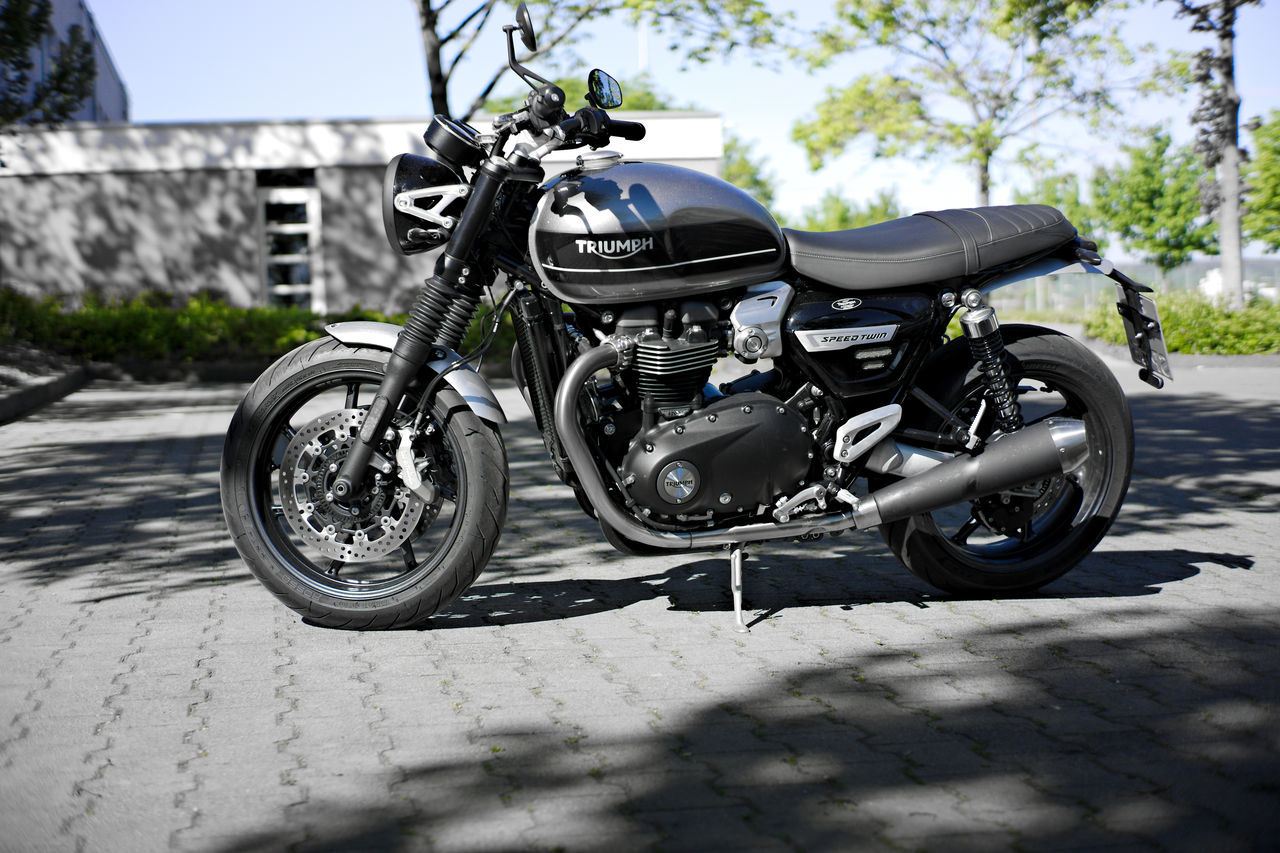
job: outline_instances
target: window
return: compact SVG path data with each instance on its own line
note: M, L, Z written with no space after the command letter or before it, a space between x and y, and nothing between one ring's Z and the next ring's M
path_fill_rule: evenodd
M304 307L319 314L326 311L321 242L321 207L319 190L315 186L314 169L286 169L282 170L262 170L257 173L257 194L261 240L261 276L267 304Z

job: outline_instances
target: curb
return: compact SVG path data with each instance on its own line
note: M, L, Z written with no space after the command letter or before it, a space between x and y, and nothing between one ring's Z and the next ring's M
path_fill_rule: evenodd
M117 363L91 362L44 381L6 393L0 392L0 426L18 420L81 389L93 380L128 381L147 383L181 382L191 384L205 382L234 383L250 383L271 365L271 359L258 362L219 362L178 364L165 362L125 361ZM490 362L482 366L481 375L492 383L511 378L509 364Z
M24 417L41 408L83 388L95 375L89 368L81 366L47 381L25 387L7 394L0 396L0 425L6 424Z

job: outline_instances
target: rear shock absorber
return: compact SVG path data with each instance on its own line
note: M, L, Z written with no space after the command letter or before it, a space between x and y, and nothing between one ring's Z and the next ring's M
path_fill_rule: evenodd
M996 424L1001 431L1008 433L1021 429L1024 423L1019 405L1012 388L1005 362L1006 353L995 310L984 302L980 291L970 289L962 295L962 300L969 310L960 318L960 324L969 346L973 358L981 372L988 396L995 409Z

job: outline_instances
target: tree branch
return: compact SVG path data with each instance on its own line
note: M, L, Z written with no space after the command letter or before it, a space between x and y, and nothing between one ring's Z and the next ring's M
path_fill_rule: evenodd
M483 16L470 35L457 50L453 58L449 62L444 72L446 81L450 79L455 69L465 56L483 30L496 5L496 0L489 0ZM454 37L461 31L461 26L447 37L446 41ZM470 18L474 17L474 12Z
M468 43L474 41L475 35L484 25L496 4L497 0L488 0L478 6L469 14L448 34L440 38L439 42L442 47L457 37L478 15L484 15ZM443 7L439 11L443 11Z

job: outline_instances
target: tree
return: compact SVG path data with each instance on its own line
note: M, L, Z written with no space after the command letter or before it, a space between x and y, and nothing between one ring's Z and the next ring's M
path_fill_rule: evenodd
M1195 57L1194 79L1201 89L1200 103L1191 118L1198 128L1197 144L1208 168L1217 172L1217 182L1204 194L1205 210L1217 214L1221 244L1223 288L1231 307L1243 307L1243 275L1241 225L1241 164L1245 157L1239 145L1239 97L1234 80L1234 32L1238 9L1244 6L1257 4L1260 0L1210 0L1198 3L1193 0L1169 0L1178 6L1177 17L1191 18L1191 31L1213 34L1216 47L1202 49Z
M522 64L555 50L560 52L574 44L586 24L612 14L627 13L636 21L647 21L669 36L669 49L682 51L689 60L703 62L723 56L740 47L759 49L776 43L780 28L788 17L771 14L762 0L528 0L538 38L538 50L517 55ZM454 116L449 87L457 69L498 9L506 23L506 7L494 0L416 0L427 72L429 92L433 113ZM508 67L504 56L466 109L455 115L465 121L479 111Z
M771 210L775 202L776 190L776 182L772 173L767 170L767 157L752 159L748 142L731 131L727 131L724 144L722 177L730 183L746 191L765 208Z
M886 50L893 60L887 71L857 75L847 86L829 88L813 119L796 124L792 136L806 148L813 169L839 154L855 139L870 138L876 157L911 156L922 158L945 151L974 168L979 204L989 204L992 160L1005 145L1058 116L1071 116L1092 121L1117 111L1116 93L1137 88L1142 78L1122 79L1117 70L1134 64L1134 55L1119 41L1115 24L1097 12L1098 2L1039 3L1022 0L837 0L837 24L814 35L819 46L805 54L812 67L825 66L847 53L874 48ZM1173 73L1173 66L1159 70L1160 76Z
M647 73L635 77L620 79L619 83L623 94L623 109L639 111L666 111L686 108L676 104L671 96L655 87ZM586 104L585 97L587 90L586 73L556 78L555 82L565 93L565 108L570 111ZM522 106L528 93L527 86L524 91L513 95L488 98L480 108L484 112L496 114L513 112Z
M1110 168L1098 168L1093 180L1094 209L1105 230L1115 234L1126 248L1141 254L1146 261L1155 264L1162 274L1187 262L1194 252L1216 252L1213 222L1203 211L1200 201L1200 184L1206 170L1191 145L1174 147L1168 131L1156 129L1147 145L1126 148L1129 164Z
M864 205L843 196L841 187L828 189L816 205L807 207L802 211L800 229L808 231L831 231L857 228L902 217L905 213L893 190L879 190L876 195Z
M1270 253L1280 251L1280 110L1272 110L1266 120L1258 122L1252 129L1251 138L1253 150L1250 161L1245 168L1245 182L1249 190L1243 221L1243 231L1248 239L1262 243Z
M78 24L70 27L65 40L58 40L45 78L33 82L33 50L53 32L50 23L52 9L50 0L7 0L0 8L0 81L4 82L0 96L0 129L22 122L51 127L68 120L92 93L97 73L93 47Z

